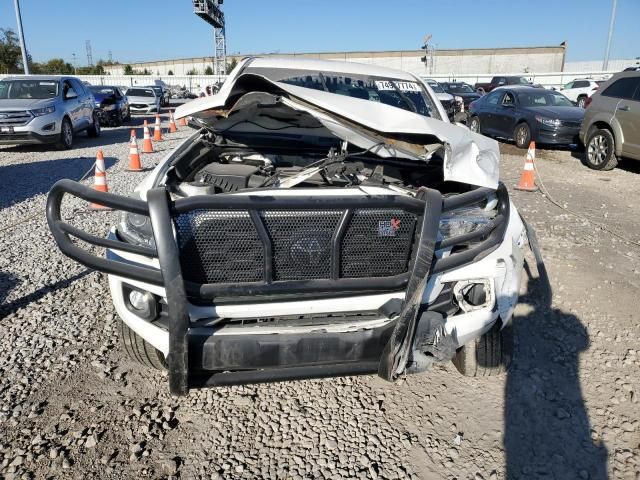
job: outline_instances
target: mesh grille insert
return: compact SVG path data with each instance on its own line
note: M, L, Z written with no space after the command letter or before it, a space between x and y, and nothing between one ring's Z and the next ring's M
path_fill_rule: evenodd
M208 283L236 283L262 281L264 277L264 252L262 243L248 213L244 211L227 211L195 210L188 213L177 216L176 221L178 244L180 251L183 275L186 280L201 284Z
M341 278L384 277L397 275L407 272L413 245L417 217L413 214L401 210L389 209L361 209L354 212L342 242L341 263Z
M271 210L262 212L261 216L272 243L274 280L326 279L330 277L331 269L331 240L343 213L342 211L291 211Z

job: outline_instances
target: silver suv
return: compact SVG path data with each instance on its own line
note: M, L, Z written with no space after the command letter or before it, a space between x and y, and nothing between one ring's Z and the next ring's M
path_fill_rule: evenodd
M580 139L586 147L585 164L590 168L597 170L610 170L616 167L619 157L628 157L633 159L640 160L640 71L625 71L615 75L587 100L587 108L580 132Z
M85 129L90 137L98 137L100 133L100 125L93 95L77 78L60 76L16 76L0 79L0 144L55 144L64 149L72 149L74 135Z

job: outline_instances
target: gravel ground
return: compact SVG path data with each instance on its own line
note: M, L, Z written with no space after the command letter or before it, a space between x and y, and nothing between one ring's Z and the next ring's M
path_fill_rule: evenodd
M43 209L47 190L59 178L79 179L92 164L98 146L105 152L110 191L127 194L143 177L144 173L125 173L129 127L105 129L100 139L79 138L72 151L0 147L0 478L274 478L565 479L640 478L638 313L631 299L638 296L640 285L639 249L596 227L601 223L621 234L640 241L640 222L634 209L640 202L636 186L640 169L633 162L607 173L588 171L571 151L538 151L538 167L548 189L559 202L589 218L578 218L552 205L539 193L513 192L515 202L537 231L555 292L552 303L545 299L532 266L514 322L516 353L513 369L503 378L473 379L460 377L451 365L439 365L431 371L390 384L374 376L307 381L195 391L185 398L171 398L163 373L151 372L128 360L119 345L117 319L108 295L105 275L90 272L60 254L46 226ZM115 213L88 213L80 203L70 202L67 209L80 227L102 236L117 218ZM503 145L503 179L511 190L521 172L524 154L510 145ZM157 146L159 153L143 156L143 165L149 168L191 131L185 128ZM13 223L35 214L35 220L12 227Z

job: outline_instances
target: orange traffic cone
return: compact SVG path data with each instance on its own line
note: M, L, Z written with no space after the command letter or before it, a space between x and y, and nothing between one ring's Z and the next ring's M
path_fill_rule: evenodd
M159 114L156 114L154 133L153 141L161 141L163 140L162 136L161 127L161 120Z
M179 118L178 125L183 126L188 126L187 120L186 117Z
M173 114L171 110L169 110L169 133L174 133L178 130L174 119Z
M131 129L131 136L129 158L129 167L125 170L130 171L143 171L138 150L136 135L134 129Z
M535 184L535 173L534 169L535 151L535 142L531 141L528 149L525 161L524 168L518 184L515 188L518 190L529 191L535 191L539 188Z
M98 150L95 163L94 184L94 190L101 192L108 192L108 188L106 175L106 171L103 153L102 150ZM91 210L112 210L112 209L103 205L95 203L92 203L90 207Z
M144 128L143 132L144 132L143 146L142 153L152 153L154 152L153 145L151 140L150 133L148 125L147 120L144 120Z

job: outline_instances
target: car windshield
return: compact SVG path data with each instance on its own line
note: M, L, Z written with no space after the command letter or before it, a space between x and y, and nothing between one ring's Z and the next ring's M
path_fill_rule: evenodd
M59 90L59 82L55 81L37 80L5 80L0 82L0 99L44 99L57 97Z
M90 91L95 94L110 95L116 94L113 88L105 87L101 87L91 86L93 87L89 87Z
M449 92L454 94L461 93L474 93L473 89L468 85L463 83L452 83L448 85L448 90Z
M538 107L561 106L574 107L573 103L568 98L561 94L549 91L540 90L535 92L520 92L517 94L521 107Z
M530 83L527 79L523 77L520 77L516 79L519 84L527 85L531 84Z
M428 82L429 85L435 93L445 93L442 87L439 83L431 81Z
M245 73L252 73L262 75L272 80L296 86L329 92L335 94L381 103L417 113L424 116L440 118L436 108L426 91L420 83L393 78L334 72L316 72L307 70L279 69L255 67L245 69Z
M132 88L127 91L127 95L131 97L155 97L154 91L150 88L146 89L136 88Z

